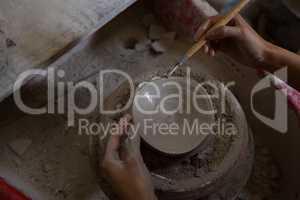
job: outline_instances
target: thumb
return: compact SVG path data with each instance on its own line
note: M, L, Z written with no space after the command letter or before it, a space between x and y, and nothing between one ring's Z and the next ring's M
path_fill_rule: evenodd
M208 32L206 36L206 39L211 40L219 40L227 38L236 38L240 37L241 32L240 28L231 26L222 26L220 27L215 29Z
M107 146L107 153L111 155L115 153L118 153L119 150L122 142L122 137L126 136L126 132L127 132L129 125L129 121L133 118L129 115L126 115L120 119L119 124L115 124L115 125L111 131L111 135L108 141Z
M134 135L132 131L127 132L128 136L124 141L121 146L121 151L120 155L122 160L126 160L130 158L135 157L140 155L140 139L139 135Z
M120 127L116 126L115 129L116 127L115 131L112 131L107 143L105 155L105 158L111 161L117 159L119 149L120 149L121 138L122 136L117 129Z

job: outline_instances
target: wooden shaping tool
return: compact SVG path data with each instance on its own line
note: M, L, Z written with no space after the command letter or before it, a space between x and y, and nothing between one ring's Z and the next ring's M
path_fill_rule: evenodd
M206 43L207 42L205 38L207 33L211 31L215 30L220 27L227 25L242 9L246 6L249 1L250 0L240 0L233 8L226 13L213 25L205 31L204 32L200 37L199 41L194 44L186 53L179 63L176 64L173 69L169 74L170 77L180 66L181 66L196 53L203 47Z

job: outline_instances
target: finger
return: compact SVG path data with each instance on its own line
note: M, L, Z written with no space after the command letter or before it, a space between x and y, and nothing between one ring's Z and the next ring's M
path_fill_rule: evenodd
M207 19L198 29L195 34L194 39L196 41L198 41L200 39L210 26L212 22L211 19Z
M208 54L209 50L209 49L208 45L205 45L204 48L204 53L207 54Z
M209 40L206 44L208 48L208 52L206 53L208 53L212 50L214 50L213 43L210 41Z
M236 27L227 26L223 26L208 32L206 36L206 39L211 40L219 40L227 38L236 38L240 36L240 28Z
M132 120L132 116L129 114L127 114L123 116L119 121L120 123L125 122L126 122L126 123L131 121Z
M125 115L125 116L120 119L119 124L120 125L122 134L126 134L127 130L128 131L130 124L131 119L132 121L132 116L128 114Z
M132 120L132 116L129 114L125 114L123 118L130 122Z
M216 47L213 41L208 41L210 42L207 42L203 49L205 49L204 52L210 56L215 56L216 51Z
M133 149L131 142L132 138L132 130L128 130L130 129L130 121L132 120L132 116L128 114L125 115L125 116L121 118L119 123L121 130L121 132L124 133L122 134L127 136L121 139L121 147L119 151L120 159L123 161L127 160L133 153L134 152Z
M124 119L121 119L119 123L120 131L121 134L126 136L126 131L128 130L129 124L128 120L123 118Z
M212 57L216 56L215 55L215 50L214 49L210 49L209 51L209 55Z
M120 119L118 124L115 124L113 128L111 130L111 134L109 139L107 143L106 150L104 158L104 161L106 164L109 163L114 163L114 166L118 166L118 164L120 164L121 153L122 147L123 146L122 143L124 142L124 138L122 138L127 132L129 125L129 121L133 118L129 115L126 115ZM112 167L111 164L109 164L110 166L111 167Z

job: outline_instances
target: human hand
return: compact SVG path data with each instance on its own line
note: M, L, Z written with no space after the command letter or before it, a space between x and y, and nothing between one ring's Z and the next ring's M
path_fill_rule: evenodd
M215 56L216 51L219 50L228 55L232 58L241 63L247 66L254 67L259 67L262 65L268 65L269 63L267 51L272 45L266 41L256 33L246 21L238 14L227 26L223 26L207 33L206 38L209 42L203 47L204 52L211 56ZM208 19L198 30L195 35L195 40L198 40L205 31L214 24L216 23L221 16L213 16Z
M137 135L133 138L128 137L129 128L131 117L130 115L126 115L120 119L119 123L115 129L110 137L107 145L105 154L104 159L101 164L102 169L118 195L120 199L129 200L141 199L142 200L154 200L156 199L150 173L145 165L142 157L140 151L140 139Z

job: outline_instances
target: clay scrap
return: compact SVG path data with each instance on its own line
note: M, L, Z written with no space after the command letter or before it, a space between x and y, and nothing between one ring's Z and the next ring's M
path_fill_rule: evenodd
M156 25L154 21L151 21L152 23L149 28L149 31L148 36L150 41L151 39L152 43L150 45L152 51L156 54L161 54L166 52L169 47L170 49L170 47L176 38L176 32L168 32L166 29L159 25ZM150 21L150 19L154 19L147 15L143 18L146 19L148 20L146 21ZM144 49L143 46L138 46L138 49L136 50L143 49Z
M151 48L155 53L160 54L165 52L166 51L166 47L165 44L159 41L155 41L157 42L153 42L151 45Z

